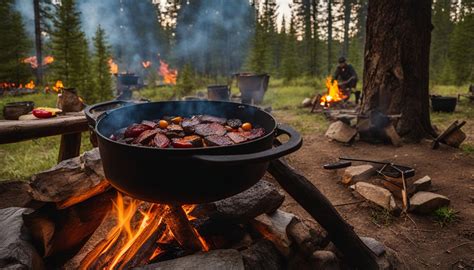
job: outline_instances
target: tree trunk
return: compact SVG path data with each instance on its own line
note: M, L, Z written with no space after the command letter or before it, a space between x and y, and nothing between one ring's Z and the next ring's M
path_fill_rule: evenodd
M327 39L328 45L327 49L328 61L327 65L328 70L328 74L331 74L332 72L331 68L332 56L332 24L333 20L332 15L332 5L333 1L332 0L328 0L327 8L328 16L328 41Z
M432 28L431 21L431 0L402 0L396 1L370 0L368 8L364 68L364 81L363 85L364 97L362 109L363 113L376 109L386 114L403 114L397 125L397 132L402 136L410 140L416 141L434 134L430 121L429 106L429 60L431 33Z
M42 50L41 29L40 4L39 1L41 0L33 0L34 11L35 31L35 38L36 56L37 62L38 64L36 72L37 84L41 85L43 82L43 71L42 60L43 62L42 54Z
M351 0L344 0L344 27L343 46L342 55L346 57L348 57L349 45L349 26L351 18L351 11L352 5Z

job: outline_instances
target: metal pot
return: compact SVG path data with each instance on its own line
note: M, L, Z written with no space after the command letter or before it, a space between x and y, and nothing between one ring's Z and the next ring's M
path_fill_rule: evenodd
M230 87L229 89L228 85L210 85L207 87L208 93L208 98L209 100L228 101L230 98Z
M299 133L288 126L279 124L270 114L256 107L237 103L214 101L169 101L128 105L102 113L95 121L91 112L101 106L110 106L111 102L91 106L85 109L91 128L96 133L106 179L117 189L133 197L150 202L186 204L210 202L225 198L241 192L249 188L262 178L268 166L269 161L283 156L298 150L302 144L302 139ZM210 114L230 118L238 118L264 128L266 132L264 136L255 140L230 146L183 149L175 149L171 148L161 149L125 144L109 139L110 135L122 128L144 120L160 119L164 116L190 116L200 114ZM274 138L281 134L286 134L290 137L287 142L272 149ZM123 103L118 100L111 103Z
M433 95L432 97L431 95L431 103L433 111L438 112L454 112L457 104L457 99L456 97L452 97L438 96Z
M23 115L27 114L33 110L34 106L34 102L30 101L21 101L23 102L18 102L6 103L3 109L3 114L5 119L8 120L18 120L21 115Z

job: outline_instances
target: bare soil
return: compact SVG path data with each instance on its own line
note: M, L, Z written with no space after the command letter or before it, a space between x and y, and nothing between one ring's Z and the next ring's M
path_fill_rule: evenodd
M437 150L432 150L428 141L418 144L406 144L398 148L388 145L374 145L362 142L357 142L352 146L345 146L336 142L331 142L320 132L315 132L309 135L304 135L304 143L301 149L287 158L289 163L309 179L333 204L342 216L353 226L359 235L372 237L382 242L388 247L395 251L406 269L458 269L457 266L464 265L465 269L474 269L474 158L456 149L444 146ZM420 216L411 214L395 217L385 224L373 216L376 212L373 207L352 195L351 191L340 183L341 172L324 170L322 166L327 163L335 162L339 156L347 156L381 160L390 160L398 164L407 165L416 168L415 180L428 174L432 179L432 191L447 196L451 201L451 207L458 212L458 220L443 227L436 223L433 216ZM311 218L288 194L282 209L306 218ZM281 121L289 120L279 114Z

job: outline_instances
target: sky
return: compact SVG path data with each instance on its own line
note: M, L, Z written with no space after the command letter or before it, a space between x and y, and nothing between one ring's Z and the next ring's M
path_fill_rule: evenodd
M289 6L290 3L292 3L292 0L276 0L276 4L277 3L279 7L278 14L277 22L279 26L281 25L281 21L284 15L286 20L288 23L291 15L291 10Z

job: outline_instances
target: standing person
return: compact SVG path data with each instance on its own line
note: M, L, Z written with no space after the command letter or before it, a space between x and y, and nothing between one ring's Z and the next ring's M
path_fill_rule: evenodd
M339 65L338 65L334 74L333 79L338 81L338 85L342 90L349 100L349 98L352 90L354 90L355 97L356 101L356 104L360 104L359 103L361 92L355 89L357 84L358 78L355 70L352 65L348 64L345 57L340 57L338 61Z

